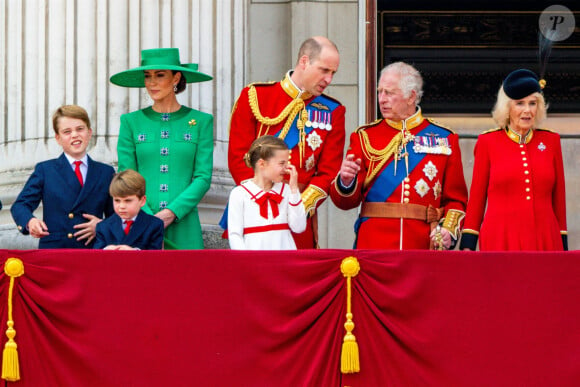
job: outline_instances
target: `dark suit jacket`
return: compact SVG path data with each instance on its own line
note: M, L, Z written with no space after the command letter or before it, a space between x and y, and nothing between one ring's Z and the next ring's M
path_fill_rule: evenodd
M138 215L134 223L131 227L128 235L125 235L121 218L116 214L114 214L98 224L96 230L96 241L94 247L96 249L101 249L109 245L126 245L143 250L158 250L162 249L163 245L164 225L162 220L141 210Z
M82 188L64 153L58 158L38 163L12 207L11 212L19 230L24 234L28 234L27 225L41 201L43 205L43 220L46 224L50 235L40 238L39 248L92 248L92 243L88 246L84 246L85 240L79 242L72 236L76 231L73 226L88 221L81 215L87 213L101 218L114 214L112 199L109 194L109 186L115 172L111 166L88 159L87 177Z

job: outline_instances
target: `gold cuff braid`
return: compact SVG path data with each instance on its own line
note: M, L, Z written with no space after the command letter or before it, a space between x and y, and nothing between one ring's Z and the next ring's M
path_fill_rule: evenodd
M458 210L450 209L447 213L442 226L449 231L452 237L457 240L459 236L461 222L465 216L465 212Z
M301 194L302 201L305 208L306 214L313 215L316 209L316 206L319 201L324 200L327 196L326 192L325 192L320 188L313 185L309 185Z

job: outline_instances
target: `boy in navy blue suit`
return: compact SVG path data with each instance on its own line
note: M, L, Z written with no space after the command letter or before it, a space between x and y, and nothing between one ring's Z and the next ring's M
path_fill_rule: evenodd
M107 190L115 171L111 166L94 161L86 153L92 134L89 116L84 108L74 105L64 105L57 109L52 118L56 141L64 149L59 158L38 163L12 207L11 213L19 231L40 239L38 248L91 248L95 237L96 224L104 217L113 214L112 200ZM43 216L41 220L32 215L41 201L43 205Z
M160 250L163 246L164 224L162 220L152 215L145 213L141 208L146 204L146 188L144 178L136 171L128 169L115 175L111 183L109 191L113 199L115 214L98 224L96 230L97 234L94 248L110 250Z

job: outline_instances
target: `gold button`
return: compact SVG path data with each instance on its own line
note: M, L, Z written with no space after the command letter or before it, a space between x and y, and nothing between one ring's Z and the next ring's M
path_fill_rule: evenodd
M69 219L73 219L74 218L74 214L73 213L69 213L68 215Z
M411 195L410 194L409 191L404 191L404 195L407 196Z
M524 174L528 175L526 174L529 174L529 171L526 170L525 169Z
M530 188L526 188L526 192L530 192Z
M529 165L526 163L524 163L523 166L526 167Z
M523 151L521 153L522 155L526 155L524 154L527 152Z
M70 239L74 238L73 237L73 234L72 233L68 233L67 237Z
M522 158L523 161L527 161L527 158L525 157Z
M409 183L410 182L410 178L408 177L407 177L404 179L405 183Z
M405 203L409 203L410 199L408 198L404 198L403 201Z
M520 144L520 148L523 148L525 146L522 144Z
M529 183L531 181L529 179L525 179L525 183Z
M406 190L410 189L410 185L409 184L405 184L404 187Z
M529 196L527 196L526 199L529 200L532 198Z

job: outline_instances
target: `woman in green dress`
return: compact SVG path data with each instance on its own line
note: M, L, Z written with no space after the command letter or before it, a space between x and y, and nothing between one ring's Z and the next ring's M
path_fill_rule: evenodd
M146 192L147 202L143 210L163 220L165 225L164 249L203 249L203 241L197 206L210 186L213 163L213 116L181 105L175 95L185 90L186 84L211 80L211 76L197 71L197 64L184 64L180 62L178 49L174 48L141 50L141 66L113 75L110 80L114 84L126 87L145 87L153 102L152 106L137 111L122 115L117 147L119 171L133 169L142 174L146 180Z

